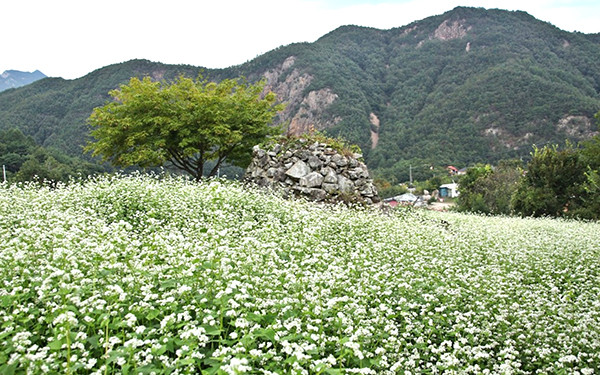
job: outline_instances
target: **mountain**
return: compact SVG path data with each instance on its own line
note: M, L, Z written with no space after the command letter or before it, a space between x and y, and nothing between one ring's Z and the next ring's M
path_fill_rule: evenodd
M565 32L524 12L459 7L449 12L389 30L352 26L342 26L312 43L298 43L278 48L241 65L219 70L204 69L190 66L168 65L139 60L108 66L76 80L46 79L16 90L0 93L0 130L17 127L43 145L57 147L73 154L80 153L88 131L85 121L92 109L109 99L107 92L132 76L150 76L156 79L171 79L181 73L193 77L201 72L210 79L216 80L244 75L251 80L265 78L268 85L288 106L278 119L291 132L303 132L313 126L334 136L340 135L361 146L368 166L376 174L394 180L407 180L410 164L415 178L426 178L431 165L451 165L465 166L478 162L494 162L506 158L528 158L532 144L562 143L567 139L576 142L595 134L593 115L600 110L600 35Z
M31 72L24 72L16 70L7 70L0 75L0 92L11 88L15 88L27 85L41 79L46 78L44 74L38 70Z

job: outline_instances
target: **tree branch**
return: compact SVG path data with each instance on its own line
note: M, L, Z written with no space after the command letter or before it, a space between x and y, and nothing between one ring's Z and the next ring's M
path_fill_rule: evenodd
M193 167L186 159L175 150L169 149L167 149L168 154L171 156L171 161L176 167L181 169L185 171L194 177L196 177Z

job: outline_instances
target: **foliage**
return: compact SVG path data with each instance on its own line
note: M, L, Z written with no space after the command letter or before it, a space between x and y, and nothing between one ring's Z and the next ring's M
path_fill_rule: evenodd
M377 189L379 196L385 198L392 197L403 194L408 192L408 186L401 184L393 184L383 178L374 178L373 182Z
M324 207L300 201L287 201L231 183L212 180L195 183L178 177L104 177L52 189L30 185L0 185L0 318L0 373L97 374L237 374L241 373L382 374L445 372L468 374L597 373L600 369L600 273L600 224L559 220L494 217L447 213L404 211L390 213L337 206Z
M477 212L487 214L501 214L508 215L513 213L511 201L520 180L523 174L523 170L520 161L501 161L496 168L489 165L478 165L467 169L467 173L461 177L459 182L460 190L460 194L457 200L457 210L462 211Z
M205 161L216 160L215 166L206 174L212 177L226 159L232 164L244 167L249 163L252 146L264 140L266 136L276 134L279 130L269 126L276 112L284 107L276 102L276 96L271 91L262 97L265 81L251 85L244 81L227 79L218 83L214 83L199 79L195 81L181 76L173 84L154 82L148 77L142 79L132 78L128 85L122 85L120 89L109 92L115 100L101 107L95 108L89 120L94 129L91 133L96 140L86 148L96 156L100 156L118 166L161 166L167 161L198 180L204 175Z
M586 166L582 161L579 152L570 145L560 151L557 146L545 146L541 148L535 147L532 155L532 159L527 166L527 172L518 187L513 198L513 204L516 211L527 216L569 216L585 205L582 199L585 179Z
M580 143L576 149L570 142L560 151L557 145L540 148L535 147L523 177L519 161L501 162L497 168L486 165L479 165L470 169L460 182L461 195L458 200L458 210L465 211L498 214L508 214L517 213L527 216L562 216L596 220L600 219L600 196L598 171L600 170L600 136L596 136Z
M48 182L55 183L60 181L65 182L74 177L83 176L104 172L105 168L99 165L85 161L79 158L69 156L58 150L39 146L31 137L26 137L18 128L7 131L0 131L0 165L5 166L8 182L22 182L36 180L40 182Z
M594 137L581 143L580 154L582 161L587 167L585 174L585 183L583 184L584 194L582 198L584 204L576 213L582 217L599 220L600 218L600 134ZM598 112L595 117L597 120L597 124L600 128L600 112Z

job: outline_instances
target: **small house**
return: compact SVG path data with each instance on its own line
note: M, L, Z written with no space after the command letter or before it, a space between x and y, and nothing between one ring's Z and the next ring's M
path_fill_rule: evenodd
M445 197L453 198L457 197L459 194L458 188L458 184L456 183L452 183L448 184L440 185L439 190L439 197L442 198L447 198Z
M458 173L458 168L455 167L450 165L451 166L447 166L446 168L448 171L450 175L454 175Z
M419 198L415 195L411 193L406 193L400 195L389 198L384 199L384 202L388 203L391 207L395 207L399 205L414 205L415 203Z

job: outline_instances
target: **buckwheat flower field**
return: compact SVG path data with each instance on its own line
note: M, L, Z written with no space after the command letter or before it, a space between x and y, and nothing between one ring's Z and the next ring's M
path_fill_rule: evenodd
M286 200L230 182L210 180L198 184L181 178L138 176L104 177L54 188L0 185L0 373L9 374L388 374L600 374L600 224L542 219L525 219L416 211L395 211L327 206Z

